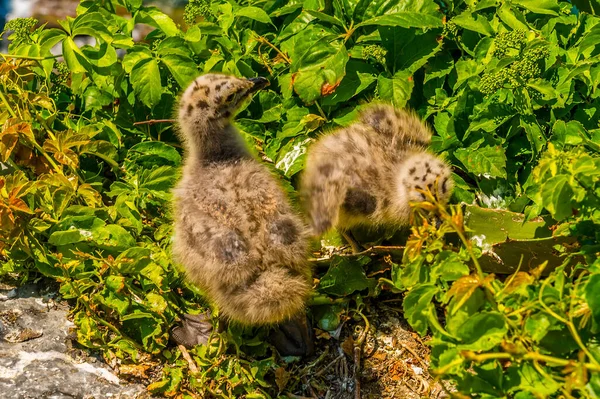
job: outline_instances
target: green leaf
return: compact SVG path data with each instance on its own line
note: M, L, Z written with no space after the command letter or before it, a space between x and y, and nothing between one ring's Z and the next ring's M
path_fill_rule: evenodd
M564 147L566 145L570 145L572 146L581 144L584 140L586 136L585 129L581 123L577 121L571 121L565 122L561 120L557 120L554 125L552 129L553 134L552 139L553 143L559 144L560 147Z
M125 274L133 274L138 273L153 261L150 259L151 253L150 249L141 247L134 247L126 250L120 254L115 260L115 264L120 273Z
M336 18L321 12L313 10L304 10L304 12L322 21L344 28L344 26L343 22Z
M397 73L391 78L384 77L383 74L378 77L377 87L381 99L392 102L395 107L404 108L411 96L414 85L413 79L411 75L402 71Z
M468 10L451 19L451 22L453 22L457 25L465 29L477 32L482 34L486 36L492 36L495 34L494 30L487 19L481 15L474 15Z
M498 312L482 312L469 317L462 326L457 329L456 335L461 341L460 348L475 351L479 351L490 350L502 342L508 330L506 322L503 315Z
M290 177L302 170L305 161L308 144L312 141L309 137L301 141L299 140L292 140L279 151L280 156L278 157L275 165L277 169L283 171L286 177Z
M133 238L123 227L113 224L109 224L109 225L97 227L92 230L94 241L98 248L116 251L122 251L134 246L136 244Z
M137 144L131 147L127 154L127 159L142 167L150 169L155 166L167 165L176 166L180 166L182 158L178 151L173 147L165 143L157 141L145 141Z
M572 197L574 193L569 180L569 176L563 174L559 174L548 179L542 185L541 193L543 201L542 205L551 213L553 218L559 221L573 215Z
M177 26L170 17L155 7L142 7L136 12L135 16L135 22L140 23L147 24L161 30L163 32L168 36L174 36L178 35L182 33Z
M547 396L555 393L561 388L561 384L550 377L547 370L542 374L539 373L531 362L523 362L513 364L504 371L505 379L504 388L511 392L524 391L533 393L536 398L539 395ZM538 367L544 369L543 365Z
M320 280L318 290L332 295L343 296L349 295L357 291L361 291L368 288L372 289L377 285L376 280L367 278L362 267L371 260L366 257L350 261L341 257L335 257L332 261L329 270Z
M111 43L113 39L113 35L108 28L109 25L107 20L107 16L102 14L99 12L87 12L80 15L73 21L71 36L74 37L78 35L86 35L102 39L107 43Z
M368 64L360 61L357 61L350 59L346 66L346 74L337 88L334 93L324 98L321 105L330 106L335 105L349 100L369 87L377 80L376 76L377 70Z
M167 67L181 88L185 88L198 74L198 68L195 62L192 60L190 51L187 48L184 40L178 37L170 37L161 42L157 49L157 53L161 62Z
M408 292L403 302L403 308L405 316L411 327L415 329L419 334L424 335L427 333L430 315L436 311L432 301L434 297L440 289L434 285L427 285L423 284Z
M541 14L554 15L558 15L560 11L560 7L557 0L512 0L512 3L527 9L535 13Z
M132 85L135 93L146 106L151 108L159 103L163 90L161 83L161 78L159 69L155 59L151 58L146 58L136 63L131 72L130 79Z
M62 53L66 63L70 71L74 73L78 73L85 72L91 70L91 66L85 55L83 53L78 47L70 36L63 40L62 47Z
M509 3L503 3L496 11L497 14L504 23L514 30L518 30L521 29L526 31L530 29L528 24L524 16L517 8L511 7Z
M140 188L159 191L169 191L173 186L177 180L178 170L170 166L162 166L149 171L145 171L140 180Z
M579 52L578 50L579 55L583 54L587 50L591 48L595 48L600 42L600 24L597 24L584 35L578 45Z
M305 66L299 67L293 78L293 88L300 98L306 103L311 103L320 97L329 94L335 90L345 75L345 68L349 58L346 50L343 45L339 45L333 54L329 51L332 47L326 50L324 46L320 46L314 49L315 53L310 56L304 56L297 64ZM321 54L319 58L315 59L315 54Z
M355 29L364 26L397 26L407 28L440 28L444 26L441 17L426 14L422 14L417 12L404 11L372 18L355 25Z
M598 294L600 291L600 274L593 274L589 279L585 286L585 297L596 323L600 323L600 295Z
M267 13L262 9L257 7L251 6L246 6L248 7L243 7L235 11L235 17L246 17L262 23L272 24L271 20Z
M384 26L379 28L382 44L387 51L386 57L387 63L392 73L395 73L401 70L408 74L412 74L424 65L442 49L442 41L438 40L440 32L437 30L432 30L422 33L414 29L408 29L397 27L388 27Z
M499 146L483 146L485 147L473 148L460 148L456 150L454 155L465 167L465 171L477 176L482 176L486 178L506 178L506 156L504 150Z

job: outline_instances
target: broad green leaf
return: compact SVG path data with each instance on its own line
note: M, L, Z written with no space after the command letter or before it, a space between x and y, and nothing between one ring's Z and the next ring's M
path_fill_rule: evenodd
M405 0L401 1L395 0L359 0L356 4L353 15L354 16L353 21L363 21L378 16L391 14L397 12L412 12L422 14L435 15L439 15L439 6L432 0Z
M367 289L373 289L377 284L375 280L367 278L362 267L369 262L369 258L362 258L358 260L354 260L350 261L341 257L337 257L332 260L331 265L328 271L320 280L318 290L332 295L343 296L349 295L357 291L361 291Z
M435 308L432 302L433 299L440 289L434 285L427 285L423 284L408 292L403 302L403 306L405 317L413 329L423 336L427 333L430 315L435 312Z
M442 42L438 40L440 32L437 30L431 30L425 33L421 33L413 29L408 29L397 27L391 27L383 26L378 29L380 33L382 44L387 51L386 58L388 66L392 73L402 71L408 74L412 74L424 65L442 49Z
M451 21L462 28L480 33L486 36L492 36L495 34L494 30L487 19L481 15L474 15L468 10L453 18Z
M257 7L251 6L247 6L236 10L234 14L237 17L246 17L254 20L260 22L264 23L271 24L272 22L270 18L266 12L262 9Z
M151 168L155 166L165 165L180 166L182 158L178 151L173 147L165 143L156 141L146 141L135 145L130 148L127 155L128 159L145 168Z
M311 141L310 137L303 140L293 140L291 141L279 151L280 155L277 160L275 165L277 169L283 171L286 177L291 177L300 171L303 167L308 145Z
M573 208L572 204L573 190L571 186L569 176L562 174L554 176L543 182L541 192L543 201L542 205L550 212L554 219L559 221L573 215Z
M600 24L598 24L588 31L578 44L579 55L583 54L587 50L592 47L597 47L600 42Z
M170 17L155 7L141 7L136 13L135 22L140 23L147 24L161 30L165 35L170 36L174 36L178 35L182 33L177 26Z
M532 151L532 160L541 152L547 141L546 137L537 121L533 115L522 115L520 119L520 126L524 128L526 134L529 141L531 145Z
M406 11L404 12L399 12L380 16L369 19L360 23L355 26L357 28L364 26L397 26L407 28L439 28L443 27L443 23L441 17L413 12Z
M585 297L587 301L589 307L596 322L596 323L600 323L600 294L599 296L600 288L600 274L593 274L589 279L585 286Z
M131 235L122 227L114 224L109 224L109 225L97 227L92 230L94 241L98 248L116 251L122 251L135 245L135 241Z
M348 61L346 68L346 74L339 85L332 94L325 97L322 102L322 105L330 106L347 101L365 90L377 80L376 74L377 70L368 64L360 61L351 60Z
M142 102L144 104L148 107L154 107L160 100L163 90L161 83L161 78L159 69L156 60L152 58L145 58L138 62L132 69L130 76L130 80L136 94Z
M411 97L412 91L414 86L414 82L412 76L402 71L400 71L391 78L384 77L383 74L379 75L377 85L378 90L380 97L384 100L392 102L397 108L403 108Z
M328 55L322 53L322 58L313 60L314 55L303 57L298 63L303 66L298 68L297 72L293 76L293 84L294 90L305 103L311 103L323 96L330 94L335 91L338 86L345 75L346 64L349 58L346 50L343 44L339 46L332 55L329 51Z
M502 342L508 330L504 316L498 312L482 312L469 317L462 326L457 329L456 335L461 341L460 348L475 351L481 351L490 350Z
M516 8L509 5L509 3L503 3L496 11L497 14L504 23L514 30L520 30L518 29L528 30L530 29L528 24L523 14Z
M552 15L557 15L560 11L560 7L557 0L512 0L513 4L523 7L534 13Z
M534 398L540 395L547 396L554 394L561 388L562 384L549 377L548 371L547 367L542 366L538 366L538 369L545 369L544 374L540 374L536 369L532 362L521 362L510 365L504 372L505 378L504 387L511 392L523 391L532 393ZM524 399L528 397L522 395L520 399Z
M113 35L107 27L107 17L99 12L87 12L80 15L73 21L73 24L71 36L74 37L78 35L86 35L101 39L107 43L111 43L113 39Z
M167 67L181 88L187 87L198 74L198 68L196 64L185 51L177 50L171 47L167 47L166 42L172 39L173 45L185 46L184 42L178 38L170 38L162 42L158 50L159 58L163 64Z
M321 12L313 10L305 10L306 13L322 21L344 28L344 26L343 22L336 18Z
M584 140L586 136L585 129L580 122L576 121L571 121L565 122L561 120L557 120L554 125L552 129L553 134L552 137L552 142L558 144L559 148L568 145L572 146L581 144Z
M506 156L503 149L499 146L483 146L485 147L473 148L460 148L455 151L456 158L465 166L465 170L474 175L486 178L506 178Z
M177 180L178 172L174 167L168 166L162 166L149 171L145 171L145 172L140 179L140 188L159 191L167 191L171 189L176 181Z
M71 37L68 37L63 40L62 45L62 53L66 63L68 66L70 71L74 73L85 72L91 69L90 63L86 58L82 51L80 50Z
M133 49L129 50L123 59L122 65L126 73L131 73L135 65L141 61L147 59L152 59L153 55L151 51L146 47L137 45Z

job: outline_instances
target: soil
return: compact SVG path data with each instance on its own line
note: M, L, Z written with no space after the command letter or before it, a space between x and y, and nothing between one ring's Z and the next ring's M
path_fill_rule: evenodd
M429 373L429 361L430 349L419 335L412 331L402 317L402 310L395 307L400 302L386 302L372 300L363 312L369 323L369 332L364 335L365 323L362 318L350 318L340 327L338 337L317 330L317 360L300 369L299 373L306 373L301 385L292 390L291 398L348 399L384 399L399 398L408 399L448 397L447 391L452 389L448 382L437 380ZM360 369L356 370L357 355L355 351L360 352ZM360 351L360 338L365 337Z

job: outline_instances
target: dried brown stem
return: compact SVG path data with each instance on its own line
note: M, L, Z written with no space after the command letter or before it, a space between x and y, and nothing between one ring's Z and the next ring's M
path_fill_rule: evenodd
M174 123L175 121L175 119L153 119L151 120L142 121L134 122L133 124L134 126L143 125L149 125L161 123Z

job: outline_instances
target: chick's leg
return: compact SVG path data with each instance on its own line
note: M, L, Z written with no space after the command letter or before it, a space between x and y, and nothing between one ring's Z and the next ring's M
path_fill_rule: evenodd
M351 247L354 254L358 253L364 250L365 249L354 237L350 231L341 231L340 233Z
M213 328L210 311L199 314L184 314L183 317L182 324L173 328L171 331L171 339L178 345L182 345L187 348L190 349L199 344L206 344L208 341L212 332Z
M310 356L314 351L313 332L307 316L303 313L287 321L280 323L271 333L269 337L270 343L276 348L280 355L285 356Z

